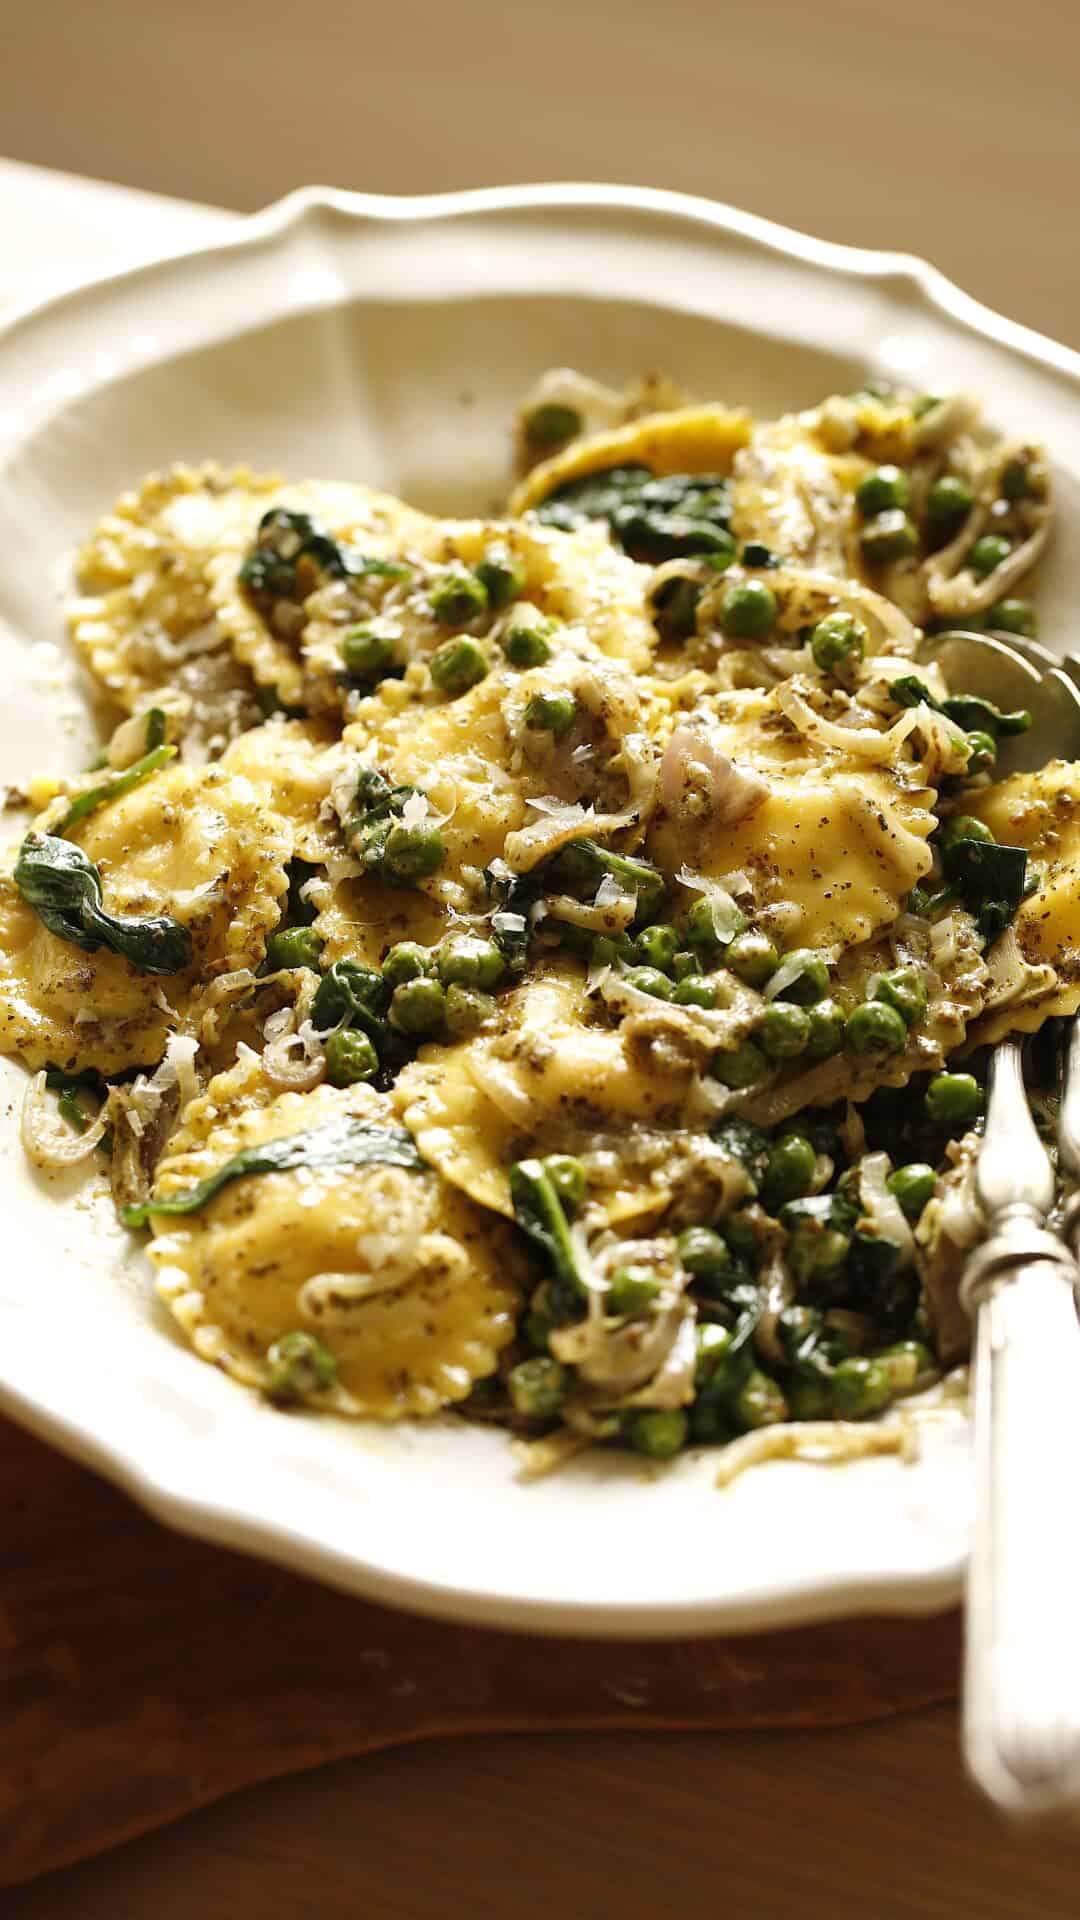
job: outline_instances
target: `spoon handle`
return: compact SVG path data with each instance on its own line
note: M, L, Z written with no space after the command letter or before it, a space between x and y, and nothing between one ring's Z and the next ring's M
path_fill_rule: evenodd
M975 1172L980 1201L990 1221L990 1236L975 1253L965 1274L964 1299L976 1314L974 1366L975 1518L968 1581L964 1729L967 1766L989 1796L1012 1816L1046 1815L1080 1808L1080 1663L1075 1650L1080 1603L1080 1533L1064 1494L1080 1461L1080 1341L1074 1295L1078 1271L1062 1242L1043 1225L1053 1194L1052 1168L1032 1121L1024 1093L1019 1048L1009 1043L995 1055L984 1143Z

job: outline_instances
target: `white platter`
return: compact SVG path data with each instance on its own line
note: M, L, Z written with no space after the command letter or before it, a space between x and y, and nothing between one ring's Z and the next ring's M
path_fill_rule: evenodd
M200 251L96 283L18 317L0 336L0 636L7 693L0 719L0 777L83 763L90 728L66 661L58 603L72 546L117 493L155 466L205 458L374 482L436 510L492 506L507 482L507 422L519 393L546 365L570 363L614 383L659 365L696 391L775 413L857 385L870 371L905 376L934 391L965 385L984 396L992 422L1047 441L1059 472L1063 526L1043 582L1044 636L1064 650L1068 609L1080 601L1080 357L986 311L917 260L823 244L701 200L607 187L540 187L401 201L305 190ZM448 1421L390 1430L278 1415L189 1353L151 1296L144 1259L93 1192L33 1176L17 1144L21 1071L1 1065L0 1164L6 1254L0 1267L0 1406L121 1484L166 1522L379 1599L478 1622L579 1633L663 1634L743 1630L865 1610L934 1610L957 1596L969 1506L966 1433L959 1417L928 1428L916 1465L881 1458L841 1469L776 1463L717 1493L708 1453L647 1473L627 1458L588 1458L543 1484L520 1484L504 1436Z

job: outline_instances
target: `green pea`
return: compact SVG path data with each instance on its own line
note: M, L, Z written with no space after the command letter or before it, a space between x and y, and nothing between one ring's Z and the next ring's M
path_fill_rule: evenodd
M565 1368L550 1355L538 1355L514 1365L507 1377L507 1384L513 1407L518 1414L529 1419L550 1419L558 1413L566 1392L567 1376Z
M824 617L814 626L810 640L811 652L815 663L822 672L835 675L865 656L869 636L866 626L848 613L837 612Z
M788 1418L789 1410L785 1397L777 1382L759 1370L753 1369L730 1401L733 1420L741 1430L748 1431L783 1422Z
M785 957L785 965L789 962L799 962L800 971L780 992L778 998L804 1006L812 1005L827 996L831 984L827 962L819 955L808 949L795 949Z
M693 1006L708 1010L714 1009L723 1003L721 986L714 980L708 979L700 975L689 975L676 984L672 998L675 1005Z
M826 998L807 1009L809 1028L806 1050L806 1058L817 1061L830 1057L839 1051L845 1042L846 1018L843 1008L833 998Z
M492 1021L497 1011L495 999L488 993L454 983L446 989L445 1026L447 1034L454 1039L466 1038L479 1031Z
M382 874L391 884L410 885L433 874L442 863L445 851L442 836L437 828L422 826L408 827L398 822L390 830L384 844L379 865Z
M662 1282L655 1272L641 1266L625 1266L615 1269L611 1276L606 1302L607 1311L616 1316L634 1315L653 1302L661 1292Z
M327 1078L335 1087L344 1087L373 1079L379 1071L379 1059L374 1045L368 1035L357 1029L342 1029L330 1035L325 1042L325 1051Z
M573 727L578 716L578 703L573 693L564 690L534 693L526 705L525 718L527 726L536 730L549 732L557 739L563 738Z
M900 509L893 509L881 513L867 523L861 533L861 545L868 560L876 564L884 564L916 553L919 543L918 532L910 518Z
M476 641L467 637L445 640L433 652L429 662L432 679L440 690L452 696L460 695L481 681L489 672L489 662L483 647Z
M915 1162L899 1167L889 1177L887 1183L888 1189L898 1201L906 1217L911 1220L917 1219L934 1193L936 1186L936 1173L929 1164Z
M979 577L987 577L999 567L1008 557L1012 550L1011 542L1003 536L990 534L981 536L973 545L968 556L968 567Z
M775 622L777 614L777 601L772 591L762 580L750 580L730 584L721 601L719 617L722 629L729 638L759 639L769 632Z
M1031 602L1016 598L1005 598L994 604L985 615L985 625L989 628L1007 632L1021 637L1036 638L1038 629L1037 616Z
M916 1026L924 1017L927 1009L927 993L924 981L913 967L898 967L882 974L878 980L874 990L874 999L896 1010L908 1028Z
M462 567L452 567L433 588L430 595L430 606L435 618L442 626L457 627L467 624L486 612L489 604L487 589L477 574Z
M832 1410L832 1401L828 1386L823 1378L807 1374L794 1374L785 1382L785 1390L791 1417L799 1421L815 1421L828 1418Z
M693 903L686 916L684 936L691 946L710 954L716 952L720 944L717 939L715 917L711 902L706 898L699 898Z
M348 673L358 679L375 682L384 678L394 663L394 641L392 636L372 626L356 625L346 629L342 635L341 646L344 665Z
M754 1084L764 1076L768 1069L768 1062L764 1053L751 1041L745 1041L733 1049L715 1054L710 1065L710 1071L715 1078L733 1090L745 1089Z
M584 419L576 409L557 402L547 402L536 406L524 416L523 425L526 437L537 448L555 449L581 434L584 429Z
M625 1429L630 1446L636 1451L652 1459L665 1460L674 1456L685 1446L689 1429L688 1417L680 1411L644 1410L632 1415Z
M944 537L956 531L969 514L974 504L974 492L970 485L957 474L942 474L931 486L926 497L926 514L931 527L938 537Z
M723 1363L732 1345L732 1333L726 1328L713 1322L706 1322L698 1325L696 1332L697 1344L697 1357L695 1371L695 1385L699 1389L707 1386L719 1366Z
M448 935L439 948L436 957L438 975L445 987L454 984L488 990L500 984L505 972L503 957L495 943L483 937L466 933Z
M732 1269L731 1251L726 1241L719 1232L707 1226L694 1226L683 1229L677 1236L676 1247L683 1266L693 1277L715 1282L729 1277Z
M441 1030L445 1020L446 1000L444 989L436 979L420 977L403 983L394 990L389 1009L389 1022L400 1032L411 1035L426 1036Z
M520 596L525 586L526 576L524 566L504 543L496 543L486 549L482 558L475 568L475 575L486 591L488 603L492 608L501 609Z
M846 1419L865 1419L883 1411L892 1400L892 1384L888 1369L875 1360L860 1356L854 1356L840 1362L831 1373L830 1384L834 1407L839 1417Z
M888 1054L902 1052L907 1042L907 1028L903 1018L895 1008L879 1001L870 1001L856 1007L848 1017L846 1029L846 1041L854 1052Z
M799 1006L778 1001L764 1009L757 1027L756 1038L767 1056L776 1061L794 1059L805 1051L809 1036L809 1021L807 1013Z
M587 1186L587 1175L583 1164L578 1158L568 1155L549 1155L543 1160L543 1165L565 1210L572 1215L578 1211L584 1199Z
M831 1281L846 1264L850 1246L849 1238L839 1230L812 1220L802 1220L792 1231L788 1246L788 1260L793 1275L801 1285Z
M764 1204L772 1212L782 1204L807 1194L813 1181L817 1158L813 1145L805 1136L792 1132L775 1141L769 1154L762 1194Z
M766 983L781 962L776 946L762 933L748 930L737 935L726 949L724 965L746 984L758 988Z
M628 970L624 977L626 984L652 997L667 1001L672 999L674 990L673 985L669 978L655 967L640 966Z
M429 949L415 942L401 942L390 948L383 961L382 974L387 987L391 989L432 972L433 957Z
M1001 475L1001 494L1007 501L1014 502L1027 496L1031 491L1029 466L1027 462L1018 459L1008 462Z
M968 759L966 773L970 776L992 769L996 763L997 755L997 743L992 735L982 730L977 730L969 733L967 737Z
M336 1359L323 1343L309 1332L297 1330L284 1335L271 1345L266 1356L271 1375L266 1389L270 1397L281 1402L293 1401L308 1393L323 1391L333 1383L337 1369Z
M888 509L906 508L910 500L910 485L906 474L895 465L882 465L864 476L855 491L856 504L864 518L871 518Z
M529 669L545 664L551 657L554 650L550 636L556 632L554 622L539 620L527 625L523 618L524 609L503 632L500 638L500 645L509 665L519 669Z
M266 946L266 970L271 971L293 968L317 969L323 941L311 926L282 929L269 936Z
M972 1125L982 1111L983 1093L978 1081L968 1073L942 1072L935 1075L929 1083L925 1097L925 1110L928 1118L934 1125L946 1129L951 1135L964 1131Z
M751 1265L756 1264L759 1249L758 1236L751 1221L738 1212L728 1217L723 1226L723 1236L736 1258Z
M641 961L666 973L670 973L674 957L679 950L680 938L674 927L664 923L657 923L644 929L636 938L636 948Z
M994 843L994 835L988 826L978 818L962 815L951 815L942 825L939 836L940 845L944 851L958 840L974 840L987 844Z
M936 1361L928 1346L916 1339L908 1339L893 1343L870 1356L887 1371L894 1394L911 1391L920 1380L938 1372Z
M701 964L699 956L690 950L681 949L674 955L670 969L671 976L679 983L692 976L699 976L701 971Z

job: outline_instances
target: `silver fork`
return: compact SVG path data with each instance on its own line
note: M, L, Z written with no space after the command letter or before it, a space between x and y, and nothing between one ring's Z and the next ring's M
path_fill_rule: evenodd
M976 1191L988 1232L969 1260L960 1295L975 1320L973 1413L975 1468L975 1509L967 1584L964 1739L968 1768L985 1791L1010 1816L1031 1818L1080 1810L1080 1533L1061 1494L1080 1468L1080 1343L1075 1292L1080 1276L1074 1252L1080 1245L1080 1194L1066 1210L1066 1240L1046 1227L1056 1191L1052 1164L1035 1126L1025 1093L1020 1042L1008 1041L995 1050L991 1063L985 1131L976 1163ZM1068 667L1029 643L1012 644L1011 636L944 635L924 652L940 660L950 683L1009 707L1025 705L1034 711L1031 732L1002 742L1001 773L1053 757L1080 758L1080 691ZM1080 1179L1080 1027L1071 1023L1058 1133L1060 1157L1068 1173Z

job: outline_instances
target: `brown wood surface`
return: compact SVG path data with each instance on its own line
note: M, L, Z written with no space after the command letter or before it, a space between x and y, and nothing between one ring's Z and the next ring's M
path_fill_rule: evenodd
M163 1532L116 1492L16 1428L0 1426L0 1508L7 1522L0 1554L0 1637L4 1709L0 1734L0 1885L96 1852L253 1781L381 1747L452 1733L554 1728L741 1729L856 1723L949 1697L955 1691L959 1630L955 1614L929 1621L869 1620L759 1637L666 1644L559 1642L442 1624L363 1604L270 1567Z
M858 1725L711 1734L547 1733L553 1701L576 1704L575 1686L650 1679L651 1694L702 1713L694 1673L715 1673L707 1654L654 1650L635 1664L507 1639L481 1661L474 1636L394 1620L228 1556L170 1539L87 1479L0 1433L7 1497L0 1561L0 1811L8 1877L247 1779L367 1746L424 1721L415 1696L392 1689L415 1679L431 1725L506 1724L529 1703L527 1736L428 1740L261 1785L94 1860L0 1895L5 1920L290 1920L296 1915L373 1920L528 1920L746 1915L772 1920L1074 1920L1080 1909L1080 1853L1063 1842L1004 1834L962 1783L952 1705ZM323 5L147 0L0 0L4 79L0 148L18 158L247 209L304 180L400 192L539 178L614 178L706 192L834 239L921 252L991 305L1080 346L1080 249L1076 244L1080 11L1073 0L904 0L762 0L737 8L720 0L544 0L544 5L323 0ZM789 1673L792 1700L886 1706L898 1698L897 1641L848 1627L786 1655L776 1638L759 1650L769 1687ZM940 1623L909 1627L904 1683L918 1690L948 1645ZM730 1664L713 1699L749 1701Z

